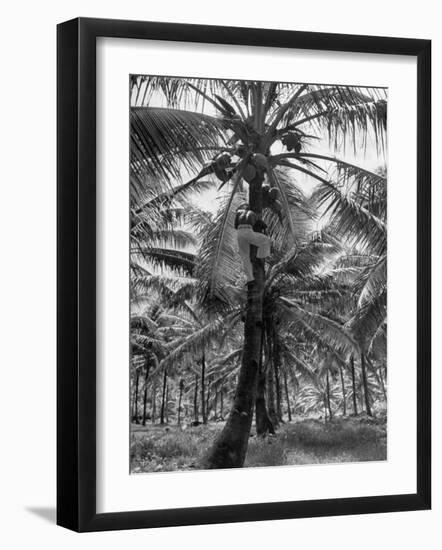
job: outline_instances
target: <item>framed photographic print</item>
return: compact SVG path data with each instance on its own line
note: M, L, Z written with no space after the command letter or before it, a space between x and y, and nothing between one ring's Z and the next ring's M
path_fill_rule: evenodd
M425 40L80 18L58 25L58 508L57 523L76 532L428 509L430 505L430 42Z

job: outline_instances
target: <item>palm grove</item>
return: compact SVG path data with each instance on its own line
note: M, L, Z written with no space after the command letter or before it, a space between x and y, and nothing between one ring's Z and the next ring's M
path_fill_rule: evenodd
M252 428L257 437L277 433L279 426L299 416L316 416L328 421L339 415L375 415L386 406L386 169L368 171L335 156L345 148L363 149L368 142L381 152L385 142L387 102L385 90L339 86L152 77L135 75L131 77L131 146L130 153L131 265L131 421L136 424L177 424L182 426L220 422L220 429L201 459L201 468L243 467ZM250 275L247 280L238 249L238 229L248 225L253 233L267 234L272 247L265 258L252 243L249 249ZM307 198L299 182L309 179L316 184ZM201 197L212 197L216 189L216 206L205 207ZM329 152L316 148L318 143L328 143Z

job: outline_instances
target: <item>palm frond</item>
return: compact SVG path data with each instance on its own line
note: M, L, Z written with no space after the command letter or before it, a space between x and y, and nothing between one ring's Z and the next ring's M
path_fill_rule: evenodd
M364 270L355 282L355 288L359 295L358 300L358 307L361 308L368 302L380 295L387 289L387 257L383 255L375 264L364 269Z
M241 312L235 311L225 316L219 316L213 320L209 321L201 327L184 337L172 342L168 346L168 353L161 363L161 367L170 364L179 359L186 352L199 353L203 349L214 339L219 338L224 326L228 325L234 316L238 316Z
M349 332L341 325L332 319L319 314L311 312L303 308L295 301L280 296L279 300L282 302L282 309L287 317L295 322L299 322L304 326L317 333L320 332L320 339L324 341L333 348L349 353L358 351L358 345Z
M213 154L212 148L217 148L226 144L225 125L222 120L200 113L176 109L149 107L133 107L131 111L131 168L133 176L141 183L148 177L155 178L166 182L181 181L183 170L191 174L199 171L204 163L208 161Z
M328 219L328 224L335 232L339 236L347 239L349 246L358 247L368 247L369 252L383 256L386 252L387 242L387 235L385 223L361 205L349 195L345 194L335 185L329 182L320 185L312 196L312 201L316 203L318 208L323 209L323 217Z
M263 220L267 224L274 246L280 250L285 250L289 249L293 246L307 240L308 236L313 231L313 213L307 200L292 174L278 167L272 168L269 174L269 180L273 185L279 189L283 208L281 219L269 209L265 209L263 216Z
M373 296L365 301L363 305L357 309L352 318L346 323L346 327L350 330L363 349L368 348L372 339L381 326L386 322L387 310L387 289L385 288L380 294Z
M314 89L300 97L294 105L292 110L287 114L285 131L307 123L318 130L325 128L329 135L330 142L336 149L343 139L344 145L348 138L356 146L358 135L362 137L365 143L369 132L373 133L378 148L384 147L387 111L386 106L386 90L373 88L369 89L344 86L332 86L325 88L321 87Z
M339 188L344 188L352 192L352 196L362 206L385 222L387 209L387 178L381 173L371 171L338 158L326 155L313 153L301 153L295 156L300 159L316 159L330 163L334 163L336 176L335 179L336 183ZM278 155L278 158L288 157L286 155Z
M135 257L140 256L153 265L162 268L167 267L181 273L183 272L192 275L195 267L195 255L189 252L182 251L164 248L153 248L145 246L132 248L131 252Z
M201 246L197 262L196 276L200 280L201 288L201 299L205 301L218 300L228 304L231 298L229 290L235 287L243 277L241 269L234 223L235 214L241 204L245 202L246 198L244 194L236 191L236 184L230 192L221 200L219 212L211 226L206 231Z

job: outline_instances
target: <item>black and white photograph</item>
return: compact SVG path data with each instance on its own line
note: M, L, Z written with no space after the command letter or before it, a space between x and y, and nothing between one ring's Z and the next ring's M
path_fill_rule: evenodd
M440 278L442 217L436 214L442 198L440 155L442 133L437 122L442 91L442 36L435 2L398 6L375 0L359 11L351 0L261 4L228 0L217 6L200 0L157 2L25 2L5 5L3 72L2 245L2 419L2 548L22 550L44 541L45 550L78 548L96 550L98 540L110 550L130 545L185 550L265 549L293 543L315 549L340 550L347 540L359 550L436 548L442 519L441 470L442 369L433 367L442 356L437 337L442 328Z
M154 472L376 461L387 460L387 134L387 89L330 84L218 80L145 75L130 75L130 467L133 474Z

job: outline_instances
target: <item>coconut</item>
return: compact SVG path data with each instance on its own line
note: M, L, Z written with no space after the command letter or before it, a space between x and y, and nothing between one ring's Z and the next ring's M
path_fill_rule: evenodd
M272 201L274 201L278 199L279 197L279 191L278 189L274 187L269 190L269 199Z
M230 155L227 153L222 153L222 154L218 156L215 160L216 167L217 167L222 170L226 168L230 165L231 159Z
M214 172L217 178L222 182L226 182L229 178L229 176L226 170L222 168L219 168L217 164L215 162L214 168Z
M255 178L256 174L256 170L254 166L250 164L247 164L244 170L243 175L243 179L247 182L249 183Z
M301 143L300 138L298 133L292 132L293 133L289 133L282 138L282 142L289 151L295 150L296 154L297 152L298 154L301 149Z
M267 157L264 155L260 153L255 153L252 158L253 162L257 167L262 169L266 169L267 165Z

